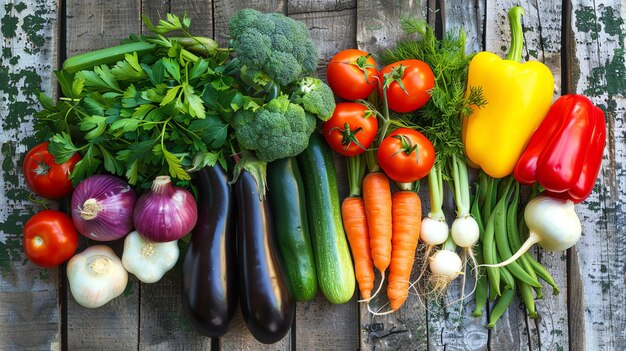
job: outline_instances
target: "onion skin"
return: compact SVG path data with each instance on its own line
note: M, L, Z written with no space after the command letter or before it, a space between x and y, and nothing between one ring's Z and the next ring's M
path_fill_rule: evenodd
M134 190L123 179L110 175L94 175L82 181L73 192L71 203L73 223L79 232L87 238L98 241L110 241L119 239L127 235L133 228L133 210L137 199Z
M147 239L156 242L168 242L180 239L191 231L194 227L197 221L197 209L196 202L192 194L184 189L173 186L169 176L159 176L155 178L150 191L144 194L138 199L134 209L133 220L136 230Z

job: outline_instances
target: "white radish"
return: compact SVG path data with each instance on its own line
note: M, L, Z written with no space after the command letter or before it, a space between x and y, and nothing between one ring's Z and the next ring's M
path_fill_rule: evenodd
M530 231L528 239L526 241L514 255L505 261L494 265L482 265L486 267L502 267L507 265L519 258L522 255L533 245L537 243L544 249L550 251L563 251L574 246L581 236L582 230L580 221L575 211L574 203L572 201L554 198L547 196L537 196L529 202L526 206L524 214L524 218Z
M449 281L454 280L462 271L463 267L462 260L456 252L450 250L445 249L438 251L430 257L430 269L433 275L438 276L445 277Z
M447 240L449 233L449 228L447 222L445 221L445 217L437 218L433 213L429 213L426 218L424 217L421 224L420 237L421 241L430 246L434 246L442 244Z
M457 217L454 221L451 228L451 234L454 241L459 247L472 249L471 248L478 242L480 233L478 224L474 218L470 215L465 215L467 216Z

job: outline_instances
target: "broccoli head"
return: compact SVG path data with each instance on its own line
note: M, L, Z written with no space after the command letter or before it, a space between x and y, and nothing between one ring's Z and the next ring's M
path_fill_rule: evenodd
M305 112L301 106L290 102L286 95L282 95L254 111L248 110L240 110L236 112L232 123L238 143L244 149L255 151L257 158L261 161L270 162L277 159L295 156L301 153L308 145L309 138L315 127L316 121L314 116Z
M310 37L306 24L277 13L263 13L250 9L239 10L229 21L229 30L232 41L232 45L241 63L253 72L261 72L280 85L285 86L305 75L311 74L315 71L318 57L316 46Z
M325 121L331 118L336 105L333 92L329 86L319 79L314 77L305 77L299 81L296 88L291 95L292 102L299 104L308 112L317 116L320 120Z

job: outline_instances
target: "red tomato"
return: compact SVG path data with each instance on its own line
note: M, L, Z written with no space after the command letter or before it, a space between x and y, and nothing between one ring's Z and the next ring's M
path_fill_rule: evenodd
M24 227L24 237L23 244L25 253L28 259L38 266L48 268L57 266L71 258L75 252L78 244L78 234L70 217L62 212L54 210L44 210L36 214L28 220Z
M69 177L70 172L81 159L80 155L76 153L67 161L61 164L57 164L54 160L53 155L48 152L48 142L44 142L36 146L29 151L25 157L23 164L23 171L26 182L30 189L38 195L45 198L54 199L64 197L72 192L72 183Z
M421 133L415 130L407 128L399 128L386 137L379 147L377 154L377 159L380 166L391 179L397 182L404 183L408 183L416 181L426 176L432 168L435 158L435 151L431 142Z
M338 96L344 99L349 100L366 99L374 90L378 84L378 72L375 61L367 52L355 49L347 49L336 54L330 61L327 68L327 81L333 92ZM367 71L367 80L365 73Z
M434 87L434 75L431 68L425 62L418 60L401 60L384 67L380 72L381 82L379 86L379 92L382 97L382 91L385 75L389 74L389 78L399 79L406 90L406 92L397 81L389 82L387 90L387 96L389 109L398 112L403 113L415 111L426 103L430 98L428 91Z
M367 107L361 104L353 102L342 102L337 104L332 117L323 124L323 130L324 136L327 142L334 150L343 155L348 156L352 156L357 155L365 151L372 143L376 135L378 127L378 123L376 117L367 111Z

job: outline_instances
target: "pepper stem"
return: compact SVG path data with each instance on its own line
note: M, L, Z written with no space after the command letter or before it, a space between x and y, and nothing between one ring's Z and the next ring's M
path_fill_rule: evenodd
M519 62L521 61L523 48L523 33L521 21L521 16L525 14L525 10L519 6L515 6L509 10L508 14L509 24L510 22L511 38L510 48L505 60L509 60Z

